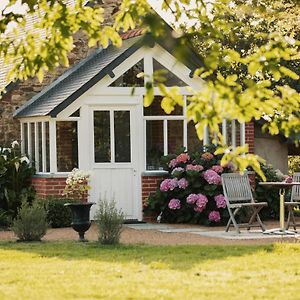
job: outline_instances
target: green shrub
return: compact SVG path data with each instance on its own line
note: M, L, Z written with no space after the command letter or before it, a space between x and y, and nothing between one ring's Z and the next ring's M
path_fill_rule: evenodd
M45 208L47 212L47 220L50 226L54 228L68 227L71 226L72 217L70 208L64 206L65 203L75 203L79 202L78 200L74 200L58 198L48 198L45 203Z
M12 229L15 234L19 239L21 241L40 241L41 239L46 233L48 225L46 215L46 211L42 205L36 201L33 201L32 205L26 202L23 202L20 209L18 210L18 214L16 218L13 222Z
M0 209L7 211L6 216L10 216L11 219L17 216L18 208L20 208L22 202L25 201L31 202L35 196L35 191L32 185L32 177L36 171L26 156L22 156L17 142L15 140L10 148L6 148L0 147Z
M116 208L116 204L114 200L108 202L105 198L104 200L100 200L99 204L99 208L95 216L95 220L98 227L98 239L101 244L118 244L120 239L120 235L121 233L124 220L124 215L122 211Z

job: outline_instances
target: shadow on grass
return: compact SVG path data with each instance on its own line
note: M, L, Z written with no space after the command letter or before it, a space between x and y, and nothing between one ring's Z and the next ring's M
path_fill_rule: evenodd
M222 260L231 257L239 257L254 254L258 252L272 252L274 248L273 244L260 246L255 245L247 246L243 245L235 246L230 245L226 246L205 246L201 245L175 246L160 246L138 245L119 245L115 246L101 245L95 242L84 243L72 242L38 242L28 243L0 242L0 250L10 250L19 251L49 258L55 257L61 259L70 261L83 260L89 260L113 263L127 263L160 264L165 265L174 270L186 270L209 260L213 261L218 260Z

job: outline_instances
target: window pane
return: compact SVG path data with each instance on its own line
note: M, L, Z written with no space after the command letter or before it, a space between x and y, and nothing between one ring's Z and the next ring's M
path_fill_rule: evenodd
M174 111L167 115L161 107L161 101L163 97L161 96L155 96L153 101L151 105L148 107L144 107L144 116L157 116L174 115L178 115L182 116L183 114L183 107L176 105Z
M153 71L158 73L160 76L165 78L165 80L163 83L168 87L174 86L178 86L183 87L188 85L185 83L174 74L167 69L154 59L153 60Z
M168 153L171 154L176 152L182 148L183 146L183 121L179 120L168 120L167 124L168 128Z
M114 87L132 87L136 86L139 87L143 87L144 85L144 77L142 77L138 78L137 76L138 74L143 72L144 68L143 67L143 60L142 60L139 62L127 71L117 79L109 86Z
M164 153L164 149L163 126L163 121L146 121L146 169L149 170L155 170L162 169L162 166L160 160Z
M35 124L33 123L30 124L31 132L31 154L30 158L31 162L35 163Z
M23 130L24 134L23 139L24 139L23 141L24 145L24 149L25 153L22 154L28 155L28 128L27 123L24 123L24 128L23 126L24 132Z
M56 122L57 149L57 168L58 172L67 172L72 171L72 169L78 167L78 152L77 129L77 122L68 121L64 122Z
M114 111L114 123L115 145L115 162L130 162L131 160L131 151L130 124L130 112L128 111Z
M187 146L189 151L200 151L203 144L203 142L199 140L199 139L196 132L195 124L192 121L188 123L187 128Z
M94 114L94 144L95 158L95 162L109 162L111 161L110 144L110 112L108 111L95 111Z

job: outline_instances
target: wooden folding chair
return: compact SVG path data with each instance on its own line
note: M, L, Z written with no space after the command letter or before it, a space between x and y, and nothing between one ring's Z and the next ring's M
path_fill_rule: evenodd
M257 220L259 225L264 232L265 228L259 216L259 212L263 207L267 206L267 202L255 202L252 193L250 184L249 179L247 174L241 175L238 173L226 173L221 176L222 180L223 190L230 218L225 229L227 233L232 222L237 232L240 233L240 227L246 227L249 231L251 227L258 226L253 224L254 221ZM238 224L235 218L242 208L249 208L252 210L252 214L247 224Z
M287 220L286 229L288 230L291 224L291 220L292 220L292 224L295 231L297 230L296 226L297 226L295 219L293 210L294 210L295 207L300 206L300 186L293 186L292 189L291 198L290 202L285 202L285 206L287 207L288 212L288 216ZM300 173L294 173L293 178L293 182L300 182Z

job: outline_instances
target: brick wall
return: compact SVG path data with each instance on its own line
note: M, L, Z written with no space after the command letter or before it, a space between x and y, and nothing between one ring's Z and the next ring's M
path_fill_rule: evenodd
M142 176L142 199L143 203L144 203L151 193L155 193L159 182L163 180L164 176L160 175L162 176Z
M249 151L250 153L254 153L254 122L250 122L245 124L245 141L249 146Z
M35 177L32 179L32 183L36 191L38 197L43 198L50 196L62 197L62 195L65 185L66 177Z

